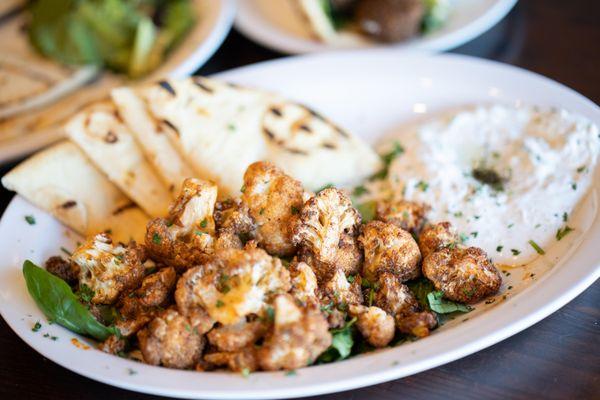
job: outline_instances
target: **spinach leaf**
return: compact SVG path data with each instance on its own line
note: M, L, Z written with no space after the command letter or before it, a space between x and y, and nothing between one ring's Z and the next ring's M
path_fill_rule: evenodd
M422 276L421 278L407 282L407 285L411 291L415 296L420 306L425 310L431 310L430 305L428 299L428 294L435 290L433 283L426 278Z
M81 334L90 336L98 340L104 340L112 334L118 334L118 330L114 327L107 327L98 322L86 307L82 305L67 283L28 260L23 263L23 272L28 291L38 306L49 320L57 323L74 332Z
M469 312L473 309L469 306L462 304L443 299L443 291L433 291L427 294L427 298L430 308L437 313L442 314L447 314L455 312Z
M318 363L327 363L342 360L348 357L351 353L354 343L353 332L354 334L353 326L356 321L356 317L345 324L345 326L339 329L334 329L330 330L332 337L332 344L325 352L321 354L317 360Z

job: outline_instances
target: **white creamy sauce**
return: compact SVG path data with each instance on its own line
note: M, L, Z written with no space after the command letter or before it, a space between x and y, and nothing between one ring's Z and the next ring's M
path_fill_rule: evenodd
M510 265L523 265L556 243L556 232L569 224L569 216L591 186L600 148L598 127L586 119L561 110L539 110L534 107L515 108L495 105L460 112L452 116L424 124L403 133L396 138L406 151L389 165L388 187L382 189L393 197L428 203L432 208L427 217L433 222L450 221L465 240L465 244L483 248L496 263ZM495 184L481 183L497 177L502 179Z

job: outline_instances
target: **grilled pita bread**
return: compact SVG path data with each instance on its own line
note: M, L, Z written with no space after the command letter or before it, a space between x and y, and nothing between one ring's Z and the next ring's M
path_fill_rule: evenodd
M64 141L36 154L20 164L2 178L2 183L5 188L16 192L38 207L54 215L59 221L83 235L92 235L102 231L111 230L114 238L123 242L133 239L143 241L148 216L131 202L122 192L98 171L75 144Z
M167 136L167 130L171 129L162 121L156 120L148 110L147 104L139 98L131 88L123 87L115 89L111 92L111 97L124 121L137 140L148 161L152 163L159 176L172 194L176 195L179 191L184 179L195 176L192 170L173 146Z
M380 170L380 160L370 147L312 110L269 93L240 87L207 78L191 78L184 80L164 81L137 89L136 94L147 104L155 119L160 120L168 127L167 134L175 147L193 168L198 177L218 182L220 194L235 195L241 187L243 174L248 165L258 160L271 161L302 182L310 189L315 190L327 184L346 186L354 184Z
M130 131L125 125L113 104L109 102L105 102L96 104L73 117L64 129L72 141L76 143L100 170L130 198L148 214L155 217L166 215L172 197L167 188L159 178L152 166L145 158Z

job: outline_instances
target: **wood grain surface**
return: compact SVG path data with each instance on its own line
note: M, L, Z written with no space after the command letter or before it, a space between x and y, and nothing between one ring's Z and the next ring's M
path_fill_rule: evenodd
M530 328L492 347L449 364L406 378L362 389L320 397L324 399L549 399L600 399L600 283L598 281L576 299L549 317ZM453 52L492 59L522 67L550 77L574 89L596 102L600 102L600 0L521 0L513 11L498 25L477 39L459 48ZM14 334L0 318L0 399L154 399L158 398L115 388L87 379L56 365L31 349ZM233 30L221 48L198 73L207 74L283 56L251 42ZM2 188L0 194L0 209L4 210L13 195ZM0 168L2 175L10 166Z

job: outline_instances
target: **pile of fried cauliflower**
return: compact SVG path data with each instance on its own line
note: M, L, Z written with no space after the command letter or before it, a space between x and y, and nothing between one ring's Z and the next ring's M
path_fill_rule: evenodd
M206 370L222 368L237 371L296 369L312 364L332 343L331 329L340 328L353 318L360 335L373 347L386 347L398 333L418 337L427 336L437 323L435 314L423 309L405 282L425 275L450 301L473 303L499 291L502 277L482 249L463 247L449 223L426 224L426 206L404 201L378 203L376 219L364 225L346 192L329 187L315 194L305 191L302 184L267 162L255 162L246 170L241 198L217 202L217 188L212 182L187 178L168 216L149 221L144 245L114 243L108 233L98 234L76 249L68 261L53 256L45 265L48 270L88 294L91 311L110 305L118 311L114 324L120 333L100 344L101 349L114 354L139 348L144 363L172 368Z

